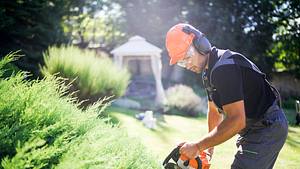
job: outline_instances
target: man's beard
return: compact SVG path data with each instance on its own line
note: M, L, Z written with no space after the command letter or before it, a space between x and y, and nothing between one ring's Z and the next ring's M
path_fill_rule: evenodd
M199 74L200 73L202 73L200 72L204 69L202 69L198 66L193 65L190 69L192 71Z

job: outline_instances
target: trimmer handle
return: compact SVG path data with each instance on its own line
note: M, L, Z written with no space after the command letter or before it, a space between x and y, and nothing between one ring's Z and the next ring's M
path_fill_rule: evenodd
M183 167L184 168L188 168L189 166L190 165L196 167L198 169L202 169L202 162L199 156L194 159L188 160L185 156L180 154L179 149L180 151L181 146L177 146L176 148L172 150L172 151L166 158L163 163L164 168L167 169L174 169L179 168L179 166ZM168 162L172 159L173 159L175 163L172 163Z
M179 151L180 147L179 145L178 147L174 148L171 152L165 159L163 163L164 168L169 162L171 158L172 159L176 162L178 161L180 155Z

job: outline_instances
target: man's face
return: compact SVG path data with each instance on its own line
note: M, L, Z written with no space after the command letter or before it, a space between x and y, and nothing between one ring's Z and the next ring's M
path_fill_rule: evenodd
M187 69L196 73L201 73L204 69L206 65L208 57L208 54L202 54L196 51L195 47L192 44L189 48L185 58L181 60L178 61L177 64L179 66Z

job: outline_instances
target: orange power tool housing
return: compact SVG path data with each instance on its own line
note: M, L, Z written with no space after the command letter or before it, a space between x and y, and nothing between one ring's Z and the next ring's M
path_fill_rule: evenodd
M179 151L180 147L178 146L167 156L163 163L164 168L167 169L208 169L210 168L209 157L205 152L201 152L200 155L193 159L188 159L184 154L180 154ZM171 158L175 163L170 162Z

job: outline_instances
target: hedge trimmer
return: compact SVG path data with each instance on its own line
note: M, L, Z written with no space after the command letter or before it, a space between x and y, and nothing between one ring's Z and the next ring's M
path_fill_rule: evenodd
M163 163L164 168L167 169L209 169L210 165L208 158L210 158L209 157L206 152L201 152L200 155L193 159L189 159L184 155L179 153L180 146L179 146L172 150L172 151L166 158ZM174 162L170 162L171 158Z

